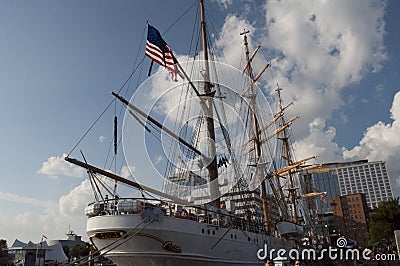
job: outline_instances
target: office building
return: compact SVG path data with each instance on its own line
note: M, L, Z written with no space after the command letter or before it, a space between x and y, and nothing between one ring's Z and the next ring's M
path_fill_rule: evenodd
M368 207L372 209L373 208L378 207L380 202L392 199L393 197L389 175L386 169L386 163L383 161L369 162L366 160L351 163L347 163L336 168L339 183L340 193L342 195L346 195L358 193L364 193Z
M318 213L332 213L331 199L335 196L340 195L340 191L338 178L336 170L337 167L343 165L340 163L329 163L323 164L320 168L316 168L308 172L311 172L313 186L316 191L326 192L325 196L317 199L315 204L317 209Z
M386 169L386 164L384 161L368 162L368 160L357 161L338 163L332 163L324 164L319 168L311 170L314 188L318 191L326 192L327 203L322 201L317 201L317 208L320 213L327 213L332 212L331 198L338 195L346 195L358 193L364 193L366 198L367 204L369 208L374 208L378 206L381 201L385 201L393 198L389 175Z

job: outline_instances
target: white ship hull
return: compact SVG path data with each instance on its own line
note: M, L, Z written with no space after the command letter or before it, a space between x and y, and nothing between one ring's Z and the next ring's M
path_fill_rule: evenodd
M143 223L141 216L137 214L127 215L109 215L97 216L89 218L87 226L87 233L98 249L115 263L119 265L232 265L263 265L263 261L257 257L258 250L264 247L266 242L269 250L273 248L278 249L283 248L287 250L294 247L294 242L260 233L255 233L203 223L187 219L172 217L165 217L160 221L155 221L148 224ZM103 238L95 237L104 232L117 232L119 231L128 232L128 236L124 238ZM181 250L167 250L163 246L170 244Z

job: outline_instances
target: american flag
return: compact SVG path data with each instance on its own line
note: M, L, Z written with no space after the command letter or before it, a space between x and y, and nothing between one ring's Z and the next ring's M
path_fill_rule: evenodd
M159 64L165 67L170 73L173 81L177 81L177 77L178 75L183 78L182 74L179 71L175 64L172 52L170 48L162 38L160 32L149 24L148 25L148 31L145 54L154 61Z

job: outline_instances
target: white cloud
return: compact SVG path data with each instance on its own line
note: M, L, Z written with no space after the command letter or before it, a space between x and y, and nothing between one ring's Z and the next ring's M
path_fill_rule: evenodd
M394 177L400 176L400 166L398 163L398 158L400 158L400 135L400 92L397 92L394 97L392 106L390 110L391 112L392 123L386 124L380 121L368 128L365 132L363 137L357 146L350 150L345 150L343 154L345 159L368 159L373 161L378 160L386 160L390 169L390 174ZM395 182L400 187L399 179Z
M161 162L163 161L163 157L161 155L157 155L155 159L154 160L154 164L157 165Z
M46 206L53 203L49 201L40 200L35 198L23 196L18 195L6 192L0 192L0 200L5 201L9 201L9 202L25 204L31 205L39 207Z
M90 183L91 182L87 179L82 181L80 185L71 190L68 194L64 195L59 199L59 203L60 213L65 216L79 216L83 214L85 206L92 201L94 198Z
M225 19L225 21L220 33L219 38L216 42L217 48L221 49L226 63L239 68L242 55L244 55L244 46L242 45L243 41L243 36L239 35L245 29L250 31L248 35L249 49L254 50L255 46L252 41L251 37L254 32L254 28L249 21L240 18L234 15L228 15Z
M86 218L83 214L83 208L79 214L65 216L60 211L60 205L57 201L45 200L4 192L0 192L0 199L3 201L11 201L18 207L15 213L9 213L7 219L2 220L3 237L5 237L10 245L17 238L26 241L39 241L41 236L45 235L50 239L58 239L65 234L69 225L79 234L83 234L85 231L85 222Z
M134 172L135 172L135 167L133 166L123 166L121 169L120 173L121 177L126 178L127 178L132 175L131 171Z
M255 27L248 21L237 15L228 15L219 35L216 46L228 64L241 68L244 64L244 53L243 42L243 37L238 34L245 29L250 30L248 37L250 54L259 43L269 51L269 55L274 55L271 59L271 69L264 74L263 78L270 95L277 95L274 91L277 83L283 88L282 95L285 103L295 101L295 107L287 111L289 115L300 115L302 122L297 122L293 128L297 143L297 149L300 154L310 153L310 144L320 160L336 160L340 155L340 149L334 142L335 128L329 126L325 129L326 121L332 116L332 111L347 103L340 98L341 91L350 84L359 82L367 71L376 71L380 69L382 61L386 59L383 39L384 35L384 24L383 19L385 4L380 2L368 1L340 1L340 3L289 0L287 1L267 1L265 6L266 14L265 19L266 27ZM254 72L258 72L266 63L261 50L253 61ZM315 122L316 116L323 129L308 126ZM342 113L343 124L348 121L347 117ZM264 36L258 40L255 36Z
M48 158L47 162L43 162L41 167L37 172L37 173L51 176L53 178L57 179L59 175L65 176L69 176L82 178L84 176L84 172L83 168L73 166L72 164L64 160L67 154L63 154L63 156L57 157L53 156Z
M39 199L26 197L9 193L0 192L0 201L8 200L19 204L18 206L19 213L14 215L9 215L6 223L2 223L4 236L11 243L16 238L26 237L25 241L38 241L43 234L50 239L58 239L64 235L70 225L77 234L83 235L84 239L87 239L85 232L87 218L84 214L84 209L89 203L95 201L91 187L90 182L87 178L66 194L61 196L58 201L44 201ZM121 185L120 190L127 191L136 197L140 196L137 191ZM107 182L108 185L113 184L113 181L102 179L103 182ZM24 205L28 205L26 209Z
M299 72L311 74L316 82L323 83L327 82L337 87L342 87L351 82L358 82L362 77L363 72L367 70L374 71L381 68L380 62L386 58L383 42L384 33L383 28L384 3L375 1L365 1L361 0L351 1L298 1L268 1L266 6L268 31L269 35L265 42L269 48L273 48L281 52L285 57L289 58L299 64Z
M12 224L8 224L4 226L6 231L13 234L7 240L12 241L16 238L27 241L39 242L41 235L46 235L50 239L60 239L67 231L69 225L78 234L82 235L84 239L88 239L85 234L86 218L82 213L80 216L69 217L61 216L57 208L50 208L48 207L38 211L33 211L27 210L16 216ZM27 239L21 239L21 236L25 237Z
M296 149L296 158L301 159L306 158L310 156L317 156L317 163L323 163L335 161L339 161L342 159L341 150L334 141L334 138L336 134L335 128L331 127L326 128L325 121L320 118L315 118L309 125L309 136L298 141L293 145Z
M289 1L267 1L265 6L266 14L266 33L258 35L264 36L261 44L271 51L275 51L275 58L271 59L272 65L270 74L264 75L271 95L275 95L274 90L278 82L283 89L282 93L285 102L295 101L295 112L299 112L303 122L296 124L294 135L300 139L308 137L309 133L308 124L312 123L316 116L325 121L331 117L332 111L346 103L340 98L340 92L350 84L359 82L365 73L379 70L386 57L383 40L384 36L384 24L383 20L385 4L381 2L371 1L303 1L287 0Z
M232 5L233 1L234 0L216 0L216 1L219 5L225 9L229 8L227 7L231 5Z

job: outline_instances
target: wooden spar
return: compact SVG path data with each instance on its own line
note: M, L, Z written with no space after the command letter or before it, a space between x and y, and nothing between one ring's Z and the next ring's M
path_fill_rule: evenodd
M288 104L279 111L279 113L278 113L274 116L279 116L277 115L282 116L283 115L283 111L285 110L292 105L293 105L293 102L291 102Z
M261 76L270 65L270 63L267 63L266 65L259 73L253 80L253 83L255 83Z
M313 193L309 193L302 195L301 195L296 198L301 199L306 198L319 196L324 195L327 193L325 192L311 192Z
M167 128L161 124L156 120L142 111L138 108L129 102L124 98L116 93L112 92L112 95L115 97L127 106L132 109L140 115L147 119L155 125L164 131L184 145L199 155L204 157L204 156L201 151L200 151L187 142L172 131Z
M124 178L112 173L96 167L92 165L86 163L73 158L65 157L65 160L71 163L79 166L86 169L90 172L93 173L97 173L104 176L108 177L116 181L121 182L128 185L136 188L142 190L155 194L164 198L170 199L172 201L176 203L188 206L193 204L189 202L175 197L165 193L138 183Z
M313 193L309 193L302 195L300 195L295 198L300 199L304 199L308 198L315 197L319 196L324 195L327 193L325 192L311 192ZM285 201L290 201L290 199L286 198Z
M268 128L278 120L282 115L283 117L283 111L289 107L289 106L293 104L293 102L292 102L288 104L283 108L281 109L283 110L274 115L274 119L267 123L264 127L259 130L259 134L260 134L265 130ZM244 146L248 144L252 141L254 140L255 136L254 134L250 139L246 141L243 145Z
M272 133L264 139L260 141L262 142L260 143L264 143L274 136L279 133L285 129L289 126L297 119L300 117L298 116L291 118L289 121L280 128L276 130L276 131Z
M257 47L247 62L242 72L243 73L244 73L250 64L252 60L258 51L261 47L260 45L258 46Z
M292 169L288 169L289 185L288 192L289 190L289 197L291 201L292 205L290 209L291 211L292 222L297 223L298 223L298 218L296 202L296 192L297 188L294 187L294 181L293 174L291 170ZM283 131L282 132L282 136L280 139L282 140L284 149L285 150L285 154L283 158L286 160L286 164L290 167L289 168L293 167L292 158L291 156L289 143L288 139L288 135L285 127ZM276 89L278 96L278 100L281 113L283 108L280 92L281 90L278 85L278 88ZM285 117L281 115L281 124L283 125L290 124L285 122ZM302 163L297 162L298 166Z
M260 134L270 126L273 124L279 119L281 114L277 114L279 115L275 116L273 120L272 120L268 123L261 129L259 130L258 134ZM256 134L253 135L242 145L245 146L254 140L256 136L254 135Z
M174 62L178 67L179 69L183 74L186 79L187 79L189 84L192 88L196 94L197 96L201 96L201 95L193 83L190 78L187 74L186 72L180 64L179 62L173 54L172 53L172 57Z
M301 169L297 169L293 171L291 172L293 173L297 173L313 169L318 168L319 168L322 166L318 164L314 165L312 165L305 167L299 168ZM284 176L288 174L288 172L283 173L279 174L280 176Z
M202 43L204 52L205 68L206 68L205 71L206 79L208 74L209 75L208 55L208 54L207 35L205 17L203 0L200 0L200 12L201 18L202 36ZM210 80L205 80L208 81Z
M289 174L289 171L294 169L300 166L304 162L315 158L315 156L312 156L299 161L289 166L284 167L272 172L272 173L266 176L265 179L269 179L273 177L281 177ZM304 171L320 167L320 165L312 165L299 169L294 170L296 171L291 171L291 173L295 173Z
M306 158L291 164L285 167L281 168L274 172L275 175L282 175L282 174L298 167L303 163L309 160L314 159L315 159L315 156L311 156L311 157Z
M277 200L276 201L280 210L281 210L282 219L285 220L289 219L288 218L288 214L287 205L282 199L284 199L284 196L282 190L276 188L274 183L272 182L269 182L271 187L273 194ZM271 178L268 180L271 181Z
M133 113L131 109L128 109L128 113L142 126L143 126L146 131L150 133L151 131L137 116Z
M253 137L254 145L254 149L256 150L256 154L255 158L257 163L261 157L261 152L260 135L259 137L260 132L257 117L254 111L255 109L255 97L250 97L250 103L252 107L253 125L254 139ZM244 35L244 44L246 51L246 61L247 61L245 69L248 75L251 80L249 86L246 90L250 90L250 94L254 96L254 89L253 87L256 80L253 77L253 70L251 66L251 61L257 52L260 47L260 45L249 59L249 52L247 38L247 33L250 31L245 31L240 35ZM265 180L262 180L260 187L261 197L263 206L264 226L267 233L269 233L270 229L270 225L269 206L267 199L267 193ZM264 68L263 73L266 68Z
M249 83L249 85L245 91L243 93L244 96L246 94L248 90L252 89L255 83L261 76L270 65L270 63L267 63L267 64L259 73L254 79L252 74L250 85ZM249 68L248 66L247 68Z
M299 116L296 116L291 119L284 125L277 129L272 133L262 140L259 142L262 144L264 143L276 135L283 131L295 120L299 118ZM245 155L253 151L254 151L255 148L253 147L249 149L249 150L244 153Z
M268 123L262 128L259 130L260 132L259 134L265 130L277 121L283 114L277 114L279 115L275 115L274 119L272 120Z

